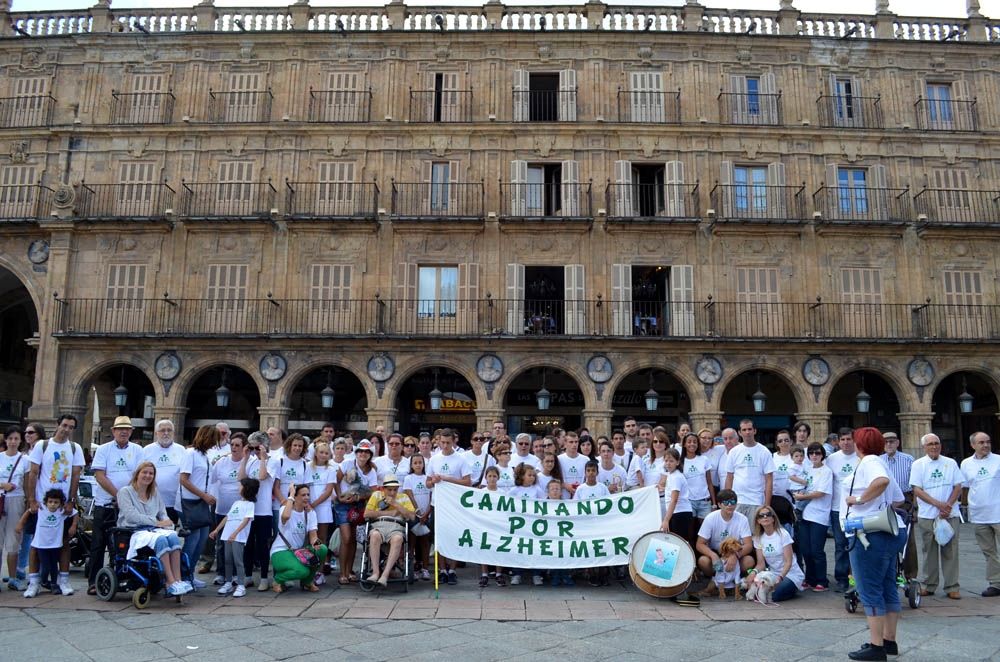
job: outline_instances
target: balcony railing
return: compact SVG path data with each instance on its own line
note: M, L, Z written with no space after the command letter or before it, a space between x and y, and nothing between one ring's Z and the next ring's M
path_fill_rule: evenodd
M978 120L975 100L967 101L932 99L919 98L914 105L917 118L918 129L927 130L960 131L978 131Z
M270 121L271 109L273 98L270 88L264 91L250 91L222 92L209 90L209 101L207 121L211 123L261 123Z
M577 90L513 90L513 122L540 122L577 121Z
M427 183L399 182L392 180L391 216L399 218L431 218L459 220L479 220L485 218L485 189L482 182L470 183L450 182Z
M721 123L725 124L748 125L783 125L781 93L772 94L756 93L730 93L720 92L718 98Z
M292 219L316 219L333 218L356 219L377 219L379 191L378 186L374 183L344 182L286 182L286 212Z
M166 183L80 184L76 208L77 217L90 220L109 219L142 219L161 218L166 210L173 208L175 191Z
M820 126L827 127L877 129L883 128L884 122L880 97L865 97L842 95L836 96L822 95L817 100L820 122Z
M606 207L609 220L623 221L634 220L652 220L695 219L701 216L698 184L618 184L609 182L606 189Z
M1000 223L1000 191L945 189L927 189L922 190L913 197L917 213L926 217L928 223L945 223Z
M354 91L340 90L314 90L310 88L308 115L308 121L316 123L366 123L371 121L371 107L372 93L371 89Z
M814 209L822 214L823 219L839 221L870 222L884 221L897 222L908 222L914 220L910 202L909 189L886 189L866 187L831 187L823 186L813 194Z
M711 192L711 202L718 220L733 221L796 222L806 221L805 196L805 186L772 186L749 184L723 185L718 183Z
M160 93L145 92L135 93L123 93L112 90L111 124L132 124L147 125L167 124L171 123L175 98L171 91Z
M606 337L646 339L726 340L853 341L1000 342L1000 305L802 303L758 303L701 301L667 302L580 300L513 300L497 299L457 300L394 300L166 299L59 299L52 333L57 336L210 337L372 337L381 336L474 337L493 336L538 338L581 337Z
M257 219L269 217L274 206L276 190L269 181L262 183L189 183L182 180L180 214L185 217L202 218L236 218Z
M666 123L675 124L680 123L680 91L674 92L650 91L625 91L619 88L617 94L618 121L624 123Z
M52 206L54 190L48 187L38 184L0 186L0 221L36 220L48 217Z
M454 90L415 90L411 88L409 92L409 121L414 123L435 122L470 122L473 118L473 93L472 88L466 91Z
M0 98L0 128L47 127L52 126L52 116L56 103L56 99L49 95Z
M592 205L592 187L590 183L565 183L532 184L524 183L500 183L501 216L507 218L552 218L589 219L593 218Z

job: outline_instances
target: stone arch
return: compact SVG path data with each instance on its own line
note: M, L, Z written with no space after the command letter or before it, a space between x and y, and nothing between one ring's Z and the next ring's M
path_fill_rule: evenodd
M564 359L545 356L530 356L518 361L516 370L505 371L504 375L495 385L493 402L504 403L510 385L520 376L532 368L545 367L556 368L563 371L567 375L574 379L584 396L585 403L584 409L595 408L597 401L597 393L595 385L586 372L585 360L577 361L568 361ZM585 356L580 358L588 358L590 354Z
M949 361L949 369L936 375L934 381L925 388L933 396L939 387L951 376L958 373L971 373L976 375L985 381L989 385L997 399L1000 403L1000 384L993 373L980 362L976 363L966 360L953 362Z
M35 309L39 326L41 326L46 309L39 291L40 286L27 274L22 272L22 265L17 262L11 261L6 254L0 252L0 267L10 272L20 283L27 291L31 299Z
M257 386L258 390L259 400L262 404L267 401L268 388L266 380L261 376L255 359L251 357L253 361L251 365L247 365L247 355L240 352L225 352L208 354L190 358L185 354L182 358L182 371L173 385L170 395L172 402L181 407L185 406L192 386L202 374L213 368L226 365L236 367L246 372Z
M344 355L340 355L334 358L318 356L294 364L283 378L277 383L273 400L283 406L290 406L291 398L297 386L304 378L317 369L329 366L341 368L348 372L358 379L365 391L369 407L378 400L375 382L368 377L365 363L355 360Z
M442 367L449 368L463 377L469 384L473 390L476 403L486 402L487 396L486 391L475 372L475 367L469 358L464 359L457 355L426 355L419 357L406 357L401 361L402 365L397 362L395 374L386 384L381 401L393 407L403 386L410 378L421 371L429 368ZM369 377L367 381L372 382Z
M811 395L806 389L807 385L796 370L791 368L787 364L773 363L766 357L756 357L756 358L724 363L724 377L714 387L711 404L721 411L723 395L736 379L747 372L758 370L769 372L781 378L792 394L795 401L795 411L803 411L803 405L808 402Z
M838 365L831 364L831 373L829 381L823 387L821 398L823 408L828 411L833 390L838 383L850 374L861 371L875 374L884 380L892 389L899 403L901 411L914 411L929 405L929 398L926 405L921 405L914 386L904 377L905 365L901 371L892 363L876 359L871 359L852 364L842 363Z
M152 361L147 360L147 355L139 352L100 356L95 364L93 355L87 354L87 362L80 373L74 376L67 376L66 385L63 390L64 402L73 406L86 406L87 387L103 373L113 366L126 365L133 367L143 373L153 386L156 403L162 402L165 397L161 380L155 376Z
M681 384L692 401L695 394L702 392L702 385L697 379L692 368L686 364L683 359L674 359L663 357L636 356L626 358L619 364L615 366L615 372L613 376L605 385L605 393L615 393L625 379L633 374L651 369L657 369L668 373Z

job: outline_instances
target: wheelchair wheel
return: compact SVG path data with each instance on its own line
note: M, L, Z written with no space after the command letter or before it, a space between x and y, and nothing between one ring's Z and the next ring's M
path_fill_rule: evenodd
M858 605L856 600L849 598L845 598L845 605L844 603L845 608L848 613L855 613Z
M913 609L919 608L921 604L920 584L915 579L907 585L906 592L909 606Z
M140 610L145 608L150 604L151 600L152 594L147 587L143 586L138 588L133 592L132 601L134 606Z
M96 593L100 600L108 602L114 599L118 590L118 583L117 578L113 570L107 567L103 567L99 571L96 577L95 582Z

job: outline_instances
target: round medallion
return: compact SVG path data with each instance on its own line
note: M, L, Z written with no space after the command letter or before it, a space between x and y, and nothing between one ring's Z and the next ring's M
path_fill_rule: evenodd
M613 376L613 366L610 360L606 356L600 355L594 355L587 364L587 372L591 379L596 383L605 383Z
M481 380L488 383L493 383L500 379L504 371L504 366L501 360L498 356L491 354L485 354L477 361L477 373Z
M810 384L814 386L822 386L828 382L830 375L830 368L826 361L821 358L810 358L804 364L802 370L802 374L805 380Z
M157 357L154 366L155 374L161 379L165 381L173 380L179 374L181 367L181 363L178 357L171 353L164 353Z
M285 374L287 366L285 359L280 355L271 353L266 355L260 360L259 367L261 375L268 381L276 381L281 379Z
M907 370L907 376L911 383L917 386L922 387L929 385L934 380L934 370L932 365L926 360L922 358L915 358L909 364Z
M37 265L45 263L49 257L49 244L47 240L43 239L35 239L29 246L27 255L30 262Z
M705 384L714 384L720 382L722 375L722 367L720 362L714 357L704 357L697 362L695 367L696 375L701 382Z
M371 378L376 381L385 381L392 377L394 370L394 362L387 354L377 354L371 357L367 365L368 373Z

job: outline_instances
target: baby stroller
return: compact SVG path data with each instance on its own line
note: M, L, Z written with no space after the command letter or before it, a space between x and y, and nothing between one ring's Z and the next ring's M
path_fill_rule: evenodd
M160 561L149 547L141 549L136 557L127 559L131 536L136 530L116 527L110 530L113 551L108 565L99 570L95 583L97 595L102 601L112 601L119 591L131 591L133 605L138 609L143 609L149 605L153 594L162 591L167 596L164 571ZM183 578L189 581L193 575L186 555L181 554L181 570ZM182 596L173 596L179 604Z
M902 550L897 556L897 584L902 589L910 607L916 610L921 604L920 583L915 579L907 581L903 570L907 547L905 543ZM848 613L855 613L860 603L860 599L856 588L852 586L844 595L845 608ZM913 535L914 519L910 510L895 508L895 512L901 517L905 524L906 539L907 543L911 535Z
M416 581L411 564L409 544L409 534L410 524L405 520L399 520L404 527L403 542L400 557L395 565L395 571L400 576L387 579L389 584L402 584L404 593L408 591L408 586ZM358 538L362 548L362 552L360 576L360 588L367 592L373 591L378 584L367 580L374 571L371 567L371 561L368 543L372 522L367 522L358 529ZM379 573L384 570L389 547L389 542L383 541L380 554ZM394 518L384 518L396 520Z

